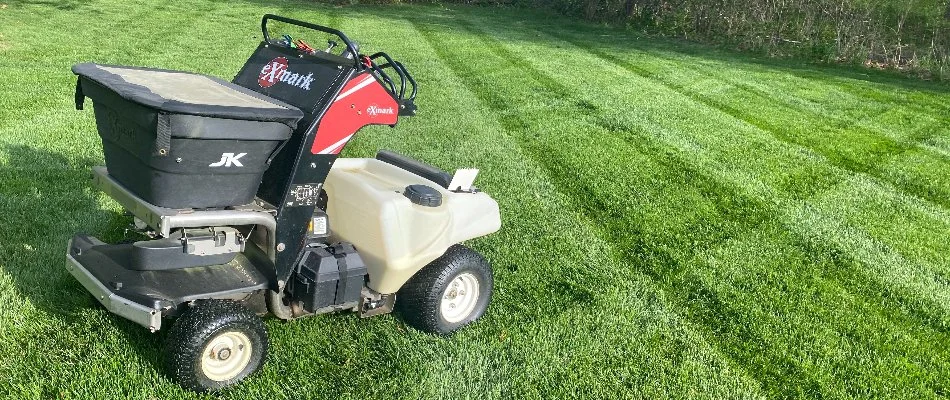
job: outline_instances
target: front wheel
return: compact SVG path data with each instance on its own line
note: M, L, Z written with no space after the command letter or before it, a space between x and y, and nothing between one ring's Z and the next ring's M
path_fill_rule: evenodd
M172 379L185 388L197 391L215 391L237 383L258 369L266 358L268 342L266 329L260 318L243 306L232 301L216 300L205 300L198 302L175 322L170 331L166 343L165 353L167 370Z
M489 304L493 288L493 274L489 263L478 253L462 245L453 245L440 257L424 267L409 280L397 293L396 308L407 323L420 330L438 334L449 334L474 321L484 314Z

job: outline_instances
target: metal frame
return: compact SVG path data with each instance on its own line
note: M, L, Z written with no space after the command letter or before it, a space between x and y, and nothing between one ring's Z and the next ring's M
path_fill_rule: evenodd
M263 246L270 262L276 267L279 250L276 243L277 229L276 210L268 209L256 204L242 206L241 209L229 210L197 211L189 209L183 210L160 207L151 204L134 194L109 175L106 166L97 166L92 169L94 186L112 198L162 236L167 238L172 229L215 226L254 225L261 226L265 230L257 232L265 234ZM281 297L287 278L282 278L277 270L278 276L276 282L271 282L274 286L269 290L266 297L269 310L277 317L283 319L293 319L291 309L283 304ZM71 256L67 255L71 263L66 266L75 265L86 275L90 274L76 262ZM84 283L88 291L94 291ZM113 294L105 288L107 295ZM125 317L137 322L135 318ZM90 276L95 283L99 282ZM160 323L154 329L159 329ZM147 328L152 329L150 324Z
M66 268L74 278L104 306L111 312L147 328L152 332L160 330L162 322L162 314L160 310L147 307L117 295L107 288L77 261L68 251ZM67 248L72 249L74 241L70 240Z
M182 210L159 207L149 203L134 194L109 175L106 166L97 166L92 169L94 186L121 204L123 207L156 231L161 236L168 237L172 229L183 228L246 225L255 225L263 227L267 232L264 246L268 256L273 263L276 258L276 230L277 224L273 212L255 204L247 205L246 209L234 210L195 211L190 209Z
M246 225L257 225L262 226L272 234L276 229L276 221L273 214L268 210L255 204L244 206L244 209L227 210L197 211L189 209L184 210L159 207L149 203L134 194L109 175L106 166L97 166L92 168L94 186L118 202L127 210L151 227L161 236L168 237L172 229L217 226Z

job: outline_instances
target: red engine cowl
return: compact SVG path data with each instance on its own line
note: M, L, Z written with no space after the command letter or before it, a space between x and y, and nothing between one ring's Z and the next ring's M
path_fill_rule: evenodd
M367 125L394 125L398 121L399 105L393 97L370 73L366 72L357 75L347 82L322 118L317 130L311 150L311 154L338 154L357 131Z

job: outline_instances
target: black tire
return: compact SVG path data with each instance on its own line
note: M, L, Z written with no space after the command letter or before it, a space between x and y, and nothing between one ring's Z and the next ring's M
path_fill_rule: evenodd
M462 245L457 244L449 248L444 254L421 269L398 291L396 302L396 309L408 324L422 331L443 335L449 334L480 318L485 312L490 302L493 288L493 274L489 262L476 252ZM444 295L450 284L464 274L466 279L473 275L478 284L478 295L474 301L474 306L468 314L461 319L452 321L445 318L441 310Z
M266 328L260 318L243 306L232 301L220 300L204 300L198 302L175 321L167 337L165 347L165 364L167 372L172 379L182 387L196 391L217 391L237 383L257 370L265 361L268 348L268 339ZM247 364L233 377L218 380L204 372L206 367L225 362L232 357L242 357L235 359L237 366L227 371L237 370L243 362L243 357L248 357ZM242 344L236 344L233 350L230 345L224 345L219 349L208 349L208 354L204 354L207 346L214 340L226 341L232 338L240 338L229 343L240 343L240 339L246 339L250 346L249 355L244 353L246 347ZM221 377L231 375L222 372Z

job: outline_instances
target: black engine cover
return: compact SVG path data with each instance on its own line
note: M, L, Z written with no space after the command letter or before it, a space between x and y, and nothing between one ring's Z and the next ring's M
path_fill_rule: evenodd
M358 304L367 273L366 267L353 245L348 243L339 243L332 246L307 248L296 266L287 288L293 300L299 302L305 311L312 313L331 306L354 306Z

